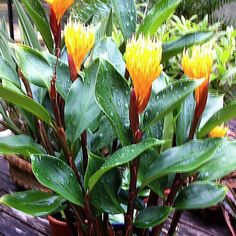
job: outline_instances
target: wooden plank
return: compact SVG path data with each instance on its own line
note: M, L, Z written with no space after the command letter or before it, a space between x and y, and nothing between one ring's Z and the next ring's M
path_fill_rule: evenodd
M0 170L1 172L7 174L5 175L9 175L9 166L7 161L6 163L6 161L1 155L0 158Z

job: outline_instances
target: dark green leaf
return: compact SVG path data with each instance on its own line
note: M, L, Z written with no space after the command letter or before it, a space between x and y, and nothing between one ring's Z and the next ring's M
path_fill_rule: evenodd
M65 201L62 197L50 194L50 193L43 192L34 190L29 190L31 191L26 191L14 193L2 196L0 199L0 203L16 209L21 211L25 213L36 217L48 215L53 213L53 212L61 210L63 208L62 205Z
M137 16L135 3L134 0L111 0L112 5L121 31L123 35L127 40L129 38L135 33L136 29L136 20Z
M43 7L40 1L38 0L23 0L22 2L26 8L29 14L40 33L41 33L42 37L43 38L46 45L50 52L53 52L53 41L51 33L49 24Z
M177 55L178 54L183 52L183 50L194 45L204 43L213 37L214 33L213 32L205 31L200 31L198 32L190 33L185 35L181 37L176 40L163 44L163 60L166 61L170 58Z
M52 125L52 123L50 115L46 109L38 103L26 96L15 92L7 88L0 86L0 97L11 103L20 107L28 111L36 116L43 121L49 125Z
M176 8L179 4L182 1L180 0L161 0L157 1L153 8L149 11L144 20L142 24L139 26L137 34L142 34L146 36L152 36L156 33L158 28L173 14Z
M35 48L33 49L41 50L41 48L38 38L37 40L37 35L25 11L18 0L13 0L13 2L17 12L24 36L25 39L25 43L31 47Z
M170 208L172 207L158 206L151 206L139 212L138 216L136 218L134 223L135 227L140 228L147 228L152 227L156 225L160 224L166 220L172 209Z
M203 180L213 181L214 180L219 179L236 170L236 142L234 141L225 140L223 139L221 144L216 150L216 151L213 155L211 160L201 167L198 171L199 172L198 179Z
M32 154L40 154L45 153L45 151L42 147L42 146L36 143L35 142L31 137L24 135L10 135L12 136L5 137L1 137L0 140L0 153L3 154L20 154L26 157L28 157Z
M216 139L207 139L203 140L194 140L187 143L183 145L171 148L165 151L159 155L150 167L143 180L142 187L148 184L154 180L172 173L184 173L188 172L193 171L211 159L212 155L217 147L220 143L220 140Z
M75 204L82 206L84 201L83 196L82 190L72 169L63 161L59 159L52 156L46 155L31 155L32 167L33 172L38 181L47 187L51 189L69 201Z
M236 101L233 101L217 112L205 123L198 133L198 137L201 138L205 136L214 128L219 125L232 119L236 117Z
M101 167L97 172L95 172L89 180L89 186L90 190L93 188L96 183L105 173L114 168L121 165L125 164L129 162L141 154L148 149L152 147L160 145L164 143L165 141L160 140L156 139L148 139L146 140L141 142L137 144L126 146L118 150L107 159L107 160Z
M19 67L21 70L26 79L30 81L32 83L40 87L49 88L51 79L53 74L53 71L50 66L48 62L43 56L41 53L27 46L15 44L12 44L15 50L18 62Z
M6 60L1 56L0 57L0 78L3 79L10 81L10 82L19 88L20 88L20 84L18 76L16 72L12 67L8 61Z
M99 67L99 62L97 59L90 67L85 70L85 75L84 82L81 81L81 79L78 79L73 83L66 99L65 108L65 119L67 135L68 139L73 143L81 134L91 123L93 121L96 119L100 112L98 105L96 104L94 95L95 91L95 83Z
M98 74L97 79L95 91L95 95L97 103L102 111L103 111L110 121L122 145L128 145L130 142L128 138L128 133L126 128L129 127L129 113L128 109L130 89L126 81L114 68L110 63L106 61L102 61L100 65Z
M142 130L144 131L146 130L152 125L165 116L171 111L177 107L180 103L202 83L202 80L181 80L174 82L161 91L155 96L152 97L153 101L150 101L147 107L145 112L143 126Z
M97 58L103 59L109 61L118 72L123 76L124 76L125 70L125 63L123 59L123 57L118 48L116 44L113 40L113 39L109 37L106 37L104 38L98 42L94 49L93 54L93 60L95 60Z
M187 187L180 191L180 193L178 194L176 199L175 199L173 207L177 208L178 209L200 209L209 207L215 205L224 199L225 196L228 190L225 186L215 183L211 182L199 181L200 182L195 182L191 184Z

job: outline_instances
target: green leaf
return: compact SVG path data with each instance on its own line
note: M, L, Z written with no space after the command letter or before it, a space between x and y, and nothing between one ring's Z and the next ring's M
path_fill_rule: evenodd
M209 93L208 95L207 102L206 106L202 115L201 120L199 127L200 130L212 116L218 111L223 108L224 104L224 96L222 95L218 95Z
M34 23L41 34L44 41L46 45L50 52L53 52L53 41L51 33L49 24L43 7L40 1L36 0L23 0L22 2L25 7L27 10Z
M14 208L23 212L30 215L37 217L48 215L60 210L63 208L62 205L65 201L62 197L50 194L50 193L43 192L34 190L29 190L31 191L26 191L9 194L5 195L0 198L0 203L10 207Z
M52 156L46 155L31 155L32 167L33 172L38 181L47 187L51 189L69 201L73 203L78 205L83 206L83 200L84 202L82 190L72 169L63 161L59 159Z
M220 143L220 139L207 139L203 140L194 140L187 143L183 145L171 148L165 151L159 155L150 167L144 178L142 185L142 188L154 180L172 173L185 173L193 171L211 159L212 155L217 147Z
M12 67L8 61L6 60L1 56L0 57L0 78L3 79L7 80L9 81L17 87L20 88L20 84L18 76L16 72Z
M96 119L100 112L98 105L96 104L94 95L95 91L95 83L99 67L99 62L97 59L90 67L85 70L85 75L84 82L81 81L81 79L77 79L72 85L65 102L65 118L67 137L72 143L76 141L84 130L86 130L92 122Z
M12 136L2 137L0 139L0 153L3 154L20 154L26 157L28 157L32 154L40 154L45 153L45 151L42 146L36 143L35 142L31 137L24 135L10 135Z
M215 205L223 200L228 190L225 186L215 183L211 182L199 181L200 182L196 182L192 183L187 187L180 191L180 192L174 202L173 206L177 209L200 209L209 207Z
M121 31L123 35L127 40L129 38L135 33L136 29L136 20L137 16L135 3L134 0L111 0L112 5L114 10L113 10L115 14Z
M173 14L176 8L179 4L182 1L180 0L160 0L156 2L156 3L148 13L145 18L143 22L139 27L137 33L137 35L142 34L145 36L152 36L156 33L158 28Z
M118 169L113 169L102 176L102 177L97 183L95 187L90 192L90 199L91 203L97 210L98 211L96 215L101 214L105 212L115 214L123 213L124 212L122 207L120 206L120 202L118 196L118 191L121 185L121 180ZM85 178L85 188L89 187L88 186L89 178L97 171L98 171L105 161L104 159L95 155L89 152L89 156L88 167L86 171Z
M97 43L93 51L93 60L95 60L97 58L101 58L110 62L117 71L123 76L124 76L125 72L125 63L123 59L123 57L116 44L113 40L113 39L109 37L105 37Z
M49 88L50 86L50 82L53 75L53 71L48 62L41 53L27 46L16 44L12 44L14 49L15 49L16 55L18 62L19 67L21 70L26 79L30 81L32 83L40 87Z
M223 139L221 145L217 148L210 161L203 165L198 171L199 174L198 177L199 180L206 180L211 181L219 179L236 170L236 160L235 155L236 157L236 142Z
M93 174L89 180L89 189L91 190L97 182L105 173L114 168L121 165L128 163L148 149L152 147L160 145L164 143L166 141L155 139L148 139L146 140L141 142L137 144L133 144L128 146L126 146L118 150L108 158L98 171Z
M198 32L190 33L185 35L181 37L176 40L163 44L163 60L166 61L170 58L177 55L178 54L183 52L183 50L194 45L198 44L202 44L206 42L213 37L214 33L215 32L204 31L200 31Z
M23 32L25 39L26 42L29 46L35 48L33 49L41 50L41 47L38 39L31 22L30 21L25 11L21 5L19 1L20 0L13 0L14 5L16 9L19 19Z
M207 121L199 131L198 133L198 137L201 138L205 136L214 128L219 125L232 119L236 117L236 101L233 101L217 112Z
M0 97L11 103L20 107L28 111L33 114L40 119L49 125L52 126L51 116L50 115L46 109L38 103L36 102L32 99L26 96L15 92L7 88L0 86Z
M181 105L180 112L177 122L176 127L176 142L178 146L187 142L189 137L189 133L193 117L195 108L195 100L193 96L193 94L190 94L184 101Z
M72 84L72 82L70 79L70 73L68 65L64 63L60 60L59 59L57 63L57 58L53 55L47 52L43 52L42 54L47 60L50 65L51 68L54 68L56 64L56 73L57 77L56 84L56 89L65 101L66 99L66 97Z
M202 80L180 80L174 82L161 91L156 95L151 98L145 112L144 116L144 120L142 130L145 131L152 125L165 116L171 111L177 107L180 103L202 83Z
M106 61L102 61L100 65L97 77L95 92L96 101L101 110L103 111L110 121L122 145L128 145L130 142L128 138L128 133L126 127L129 127L129 112L128 108L129 100L130 89L126 81L114 68L110 63Z
M152 227L156 225L160 224L166 220L172 209L171 207L159 206L150 206L143 210L139 212L139 213L135 220L134 225L135 227L140 228L147 228Z

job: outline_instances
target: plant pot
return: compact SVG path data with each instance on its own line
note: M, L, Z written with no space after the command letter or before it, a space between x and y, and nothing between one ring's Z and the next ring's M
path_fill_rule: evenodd
M9 172L12 179L17 185L26 189L36 189L47 192L51 192L52 191L48 189L40 184L35 177L32 171L32 167L31 163L16 155L4 155L4 159L8 161L9 165Z
M71 236L70 230L66 222L65 222L58 220L55 218L49 215L48 217L49 223L51 234L51 236ZM76 223L75 225L74 223L75 230L77 231Z

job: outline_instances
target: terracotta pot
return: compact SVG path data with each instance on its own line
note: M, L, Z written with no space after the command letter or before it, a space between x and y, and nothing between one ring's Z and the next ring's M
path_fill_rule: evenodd
M47 192L51 192L52 191L48 189L40 184L35 177L32 171L32 167L31 163L16 155L4 155L4 159L8 161L9 165L9 172L12 179L18 186L23 187L26 189L36 189Z
M49 224L51 232L51 236L71 236L70 230L66 222L65 222L58 220L51 216L48 216ZM76 225L74 225L74 226L76 230Z

